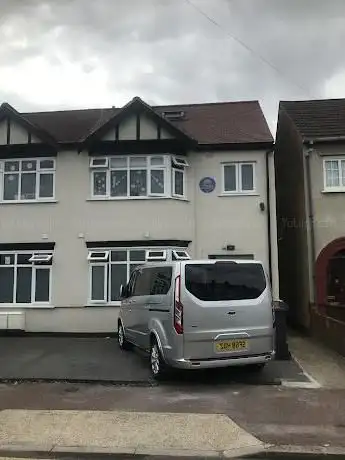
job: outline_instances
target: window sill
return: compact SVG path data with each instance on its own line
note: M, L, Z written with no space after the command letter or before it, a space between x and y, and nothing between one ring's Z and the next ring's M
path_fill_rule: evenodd
M325 189L320 192L324 194L333 193L345 193L345 188L341 189L333 189L335 190L329 189Z
M118 302L110 303L104 302L106 303L89 303L83 306L86 308L100 308L104 307L108 308L113 307L119 308L121 306L121 302L120 301Z
M16 200L10 201L12 200L7 200L5 201L0 201L0 206L3 205L16 205L39 204L45 204L58 203L58 201L56 200L22 200L14 201Z
M0 311L1 313L1 309L13 310L28 309L53 309L56 307L55 306L48 304L0 304Z
M259 193L255 192L224 192L220 194L217 196L222 197L229 197L250 196L259 196Z
M173 200L189 202L188 198L183 197L171 196L173 197L159 196L152 196L148 197L144 196L146 197L130 197L132 198L124 197L110 197L112 198L105 197L92 197L85 200L90 202L97 201L109 202L115 201L125 201L129 202L134 201L140 201L161 200Z

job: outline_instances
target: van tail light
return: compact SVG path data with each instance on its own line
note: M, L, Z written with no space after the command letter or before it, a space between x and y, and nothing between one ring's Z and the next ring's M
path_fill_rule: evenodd
M181 292L181 277L177 276L175 280L174 301L174 328L178 335L179 334L183 334L183 306L181 302L180 296Z

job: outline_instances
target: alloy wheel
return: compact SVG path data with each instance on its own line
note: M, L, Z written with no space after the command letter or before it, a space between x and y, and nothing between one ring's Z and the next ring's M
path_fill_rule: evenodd
M124 334L122 325L119 325L118 332L118 342L121 348L122 346L123 348L124 340Z
M158 375L160 372L160 357L158 348L157 344L153 344L151 350L151 358L150 356L151 362L151 366L152 372L154 375Z

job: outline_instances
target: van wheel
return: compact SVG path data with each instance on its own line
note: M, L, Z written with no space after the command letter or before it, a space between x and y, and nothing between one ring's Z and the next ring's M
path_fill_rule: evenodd
M156 339L155 338L152 342L150 350L150 361L151 371L152 375L155 380L163 380L167 377L168 369L166 364L163 359Z
M126 340L124 330L121 322L119 322L118 325L118 344L121 350L129 350L132 348L132 344Z

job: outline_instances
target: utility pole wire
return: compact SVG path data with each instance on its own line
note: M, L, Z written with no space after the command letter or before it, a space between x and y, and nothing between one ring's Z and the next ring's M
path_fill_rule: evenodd
M253 49L242 40L228 31L223 28L221 24L218 23L215 19L211 17L199 7L190 0L183 0L188 4L215 26L228 36L230 38L235 41L244 48L250 53L257 57L263 62L274 70L279 76L290 84L295 86L305 93L310 97L313 98L309 91L298 83L288 78L283 72L260 53Z

